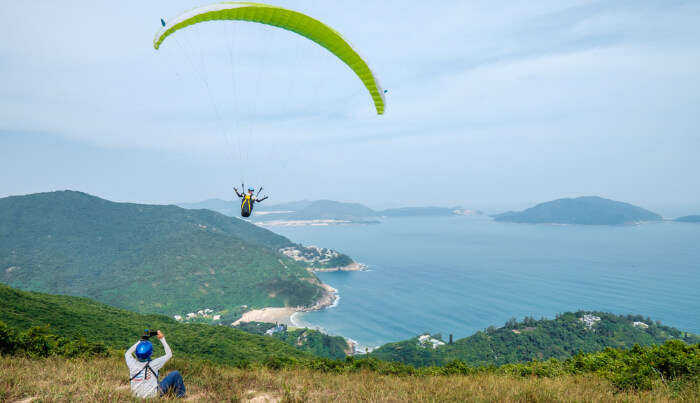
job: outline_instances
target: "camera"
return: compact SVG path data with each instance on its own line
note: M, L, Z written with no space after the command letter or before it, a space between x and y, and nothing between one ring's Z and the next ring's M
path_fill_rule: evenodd
M145 329L142 336L141 335L141 340L149 340L149 338L153 336L157 336L158 331L156 330Z

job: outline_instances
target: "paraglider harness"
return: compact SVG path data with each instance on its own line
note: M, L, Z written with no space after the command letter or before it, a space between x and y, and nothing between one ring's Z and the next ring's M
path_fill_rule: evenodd
M133 376L130 378L130 382L134 380L138 375L144 372L144 380L146 379L148 374L149 369L154 376L157 382L159 376L157 372L150 367L151 358L149 358L144 367L140 370ZM146 329L140 339L147 342L151 336L157 335L157 331L149 331L149 329Z
M130 378L130 382L134 380L141 372L144 372L144 381L147 377L148 371L149 369L155 377L157 381L159 376L158 373L151 368L150 365L151 360L149 359L145 366L140 370L133 376Z
M257 193L254 197L250 194L239 195L239 197L242 197L241 212L241 217L248 217L252 214L253 206L254 202L259 202L267 199L267 196L263 197L264 198L258 200L257 198L264 187L260 187ZM246 188L242 183L242 190Z

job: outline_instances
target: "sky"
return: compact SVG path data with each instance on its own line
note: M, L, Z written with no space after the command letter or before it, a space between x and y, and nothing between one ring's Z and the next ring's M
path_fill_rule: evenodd
M304 12L336 29L360 52L388 91L386 113L378 117L366 89L350 69L326 50L292 32L245 22L216 22L194 25L171 36L157 52L151 43L163 17L167 20L207 2L179 1L62 1L7 2L0 19L0 197L63 189L79 190L112 200L148 203L192 202L212 198L230 199L235 184L264 185L273 203L311 198L358 202L377 208L427 205L460 206L494 212L525 208L554 198L597 195L640 205L668 216L700 213L700 77L700 3L696 1L586 1L582 0L500 1L278 1L274 4Z

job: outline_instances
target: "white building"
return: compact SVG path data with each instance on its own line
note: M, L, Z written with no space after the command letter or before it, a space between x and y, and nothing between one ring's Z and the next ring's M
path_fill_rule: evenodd
M221 319L221 315L214 315L213 318L214 321L220 320Z
M583 322L589 330L590 329L591 329L593 325L600 321L601 319L600 317L590 314L584 314L582 318L579 318L579 321Z
M183 317L182 319L182 316L178 315L175 315L173 316L175 320L180 321L182 321Z
M634 323L633 321L633 326L636 327L644 328L645 329L649 327L646 323L637 321L635 321Z
M436 347L446 344L438 339L432 338L430 334L426 334L424 335L419 336L419 345L421 346L425 346L426 344L430 344L433 349L438 348Z

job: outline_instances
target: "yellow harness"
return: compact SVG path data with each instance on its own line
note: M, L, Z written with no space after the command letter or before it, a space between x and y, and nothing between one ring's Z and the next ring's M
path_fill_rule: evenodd
M248 211L252 210L251 209L251 195L247 194L246 194L243 199L241 207L242 210L245 206L247 203Z

